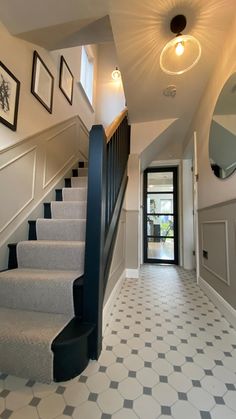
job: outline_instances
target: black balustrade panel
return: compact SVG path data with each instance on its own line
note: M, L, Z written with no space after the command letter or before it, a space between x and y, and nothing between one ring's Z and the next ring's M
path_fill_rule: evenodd
M90 357L97 359L100 353L102 345L102 321L103 301L110 268L120 214L122 206L128 179L127 174L127 165L130 148L130 126L129 128L127 117L124 118L108 142L105 133L104 128L100 125L93 126L90 133L89 148L88 186L86 239L85 256L84 281L84 299L83 316L85 321L91 322L96 325L95 330L90 343Z

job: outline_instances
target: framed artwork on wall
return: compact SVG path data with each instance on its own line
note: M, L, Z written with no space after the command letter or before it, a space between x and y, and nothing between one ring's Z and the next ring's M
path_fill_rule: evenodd
M20 83L7 67L0 61L0 121L9 128L14 131L16 131L17 125L17 120L19 100L20 87Z
M31 92L46 109L50 113L52 113L53 97L54 78L50 71L37 52L38 51L34 51L33 60L32 76L31 85Z
M64 95L70 104L72 105L73 97L73 88L74 78L72 73L66 61L63 56L61 56L60 65L60 69L59 86Z

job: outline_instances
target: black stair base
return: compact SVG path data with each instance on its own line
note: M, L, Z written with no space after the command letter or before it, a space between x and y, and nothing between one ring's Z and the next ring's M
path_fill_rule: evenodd
M62 189L56 189L56 201L62 201L63 200L62 193Z
M18 267L17 256L17 243L10 243L12 244L8 244L9 252L8 265L8 269L16 269Z
M74 317L53 341L51 348L54 354L53 369L53 379L57 382L70 380L80 374L86 367L89 361L89 338L94 328L93 324L81 322L78 318Z
M72 176L74 177L78 177L78 169L73 169L72 172Z
M28 240L37 240L36 224L36 220L29 220L28 223L29 225Z
M65 187L71 187L71 178L65 178Z
M51 216L51 203L44 203L44 218L49 219L53 218Z

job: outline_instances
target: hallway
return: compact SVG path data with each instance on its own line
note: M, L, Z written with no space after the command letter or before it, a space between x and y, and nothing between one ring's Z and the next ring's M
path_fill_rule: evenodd
M139 418L212 419L236 419L236 333L195 283L194 274L177 267L146 265L142 267L140 280L127 279L124 283L105 332L103 352L98 362L93 361L80 377L65 383L45 385L9 376L0 375L0 419L26 419L65 419L69 417L76 419L132 419Z

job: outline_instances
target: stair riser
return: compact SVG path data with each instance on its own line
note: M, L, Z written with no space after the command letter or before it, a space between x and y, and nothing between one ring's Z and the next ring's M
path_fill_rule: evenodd
M72 177L71 179L71 183L70 187L75 188L81 188L86 187L87 189L87 186L88 182L87 177Z
M65 201L82 201L82 202L87 200L87 188L63 188L62 191L62 200Z
M56 281L55 283L43 281L35 281L28 278L20 281L16 279L4 280L4 278L0 278L0 306L7 308L32 311L63 314L73 317L74 313L73 298L73 294L72 290L73 286L71 282L67 284L63 281Z
M84 264L84 244L78 245L65 246L57 245L47 245L47 241L44 245L38 245L38 241L34 241L30 242L20 242L17 246L17 259L19 268L40 269L65 270L70 270L79 271L83 270Z
M75 201L74 205L70 205L69 202L55 202L50 204L50 210L51 218L56 219L86 219L87 206L86 203L81 203L83 202L77 203Z
M53 219L49 220L45 220L37 220L35 227L36 233L38 240L47 240L68 241L85 241L86 225L86 220L55 220Z

